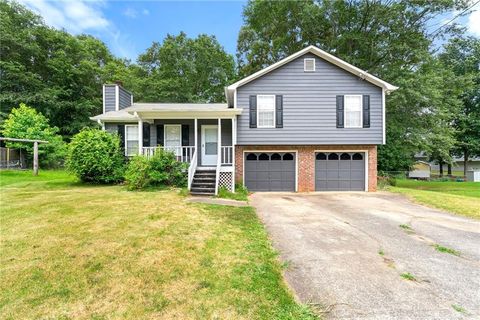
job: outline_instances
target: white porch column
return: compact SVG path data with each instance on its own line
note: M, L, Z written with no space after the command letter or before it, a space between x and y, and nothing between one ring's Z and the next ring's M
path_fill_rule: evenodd
M221 137L221 118L219 118L218 121L218 132L217 146L218 150L217 153L217 157L219 157L219 159L217 159L217 163L221 163L222 159L221 158L221 144L222 146Z
M235 192L235 155L236 135L236 119L234 116L232 119L232 170L233 168L232 175L232 192Z
M194 154L196 153L198 159L199 150L198 149L198 120L196 117L194 120L194 145L195 147Z
M138 121L138 142L139 150L138 154L140 155L142 154L143 144L143 120L139 118Z

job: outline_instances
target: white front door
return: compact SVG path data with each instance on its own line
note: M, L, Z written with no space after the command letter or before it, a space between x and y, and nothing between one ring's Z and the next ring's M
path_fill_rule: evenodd
M173 152L176 156L181 156L182 138L181 129L181 125L165 125L164 127L165 131L164 138L164 146L165 150Z
M216 165L217 161L218 141L218 125L202 125L201 144L201 165Z

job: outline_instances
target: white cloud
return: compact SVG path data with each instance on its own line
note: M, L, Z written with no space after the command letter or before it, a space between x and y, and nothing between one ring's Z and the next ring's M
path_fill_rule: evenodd
M136 18L138 15L137 11L135 9L131 8L128 8L124 10L123 15L130 18Z
M469 15L468 20L467 26L469 33L470 33L476 36L480 36L480 9L477 9L477 10L473 12Z
M143 9L142 11L143 15L149 15L150 13L148 9Z
M69 32L76 34L86 32L84 31L101 30L112 25L104 16L100 7L102 3L100 2L74 1L58 1L54 2L43 0L20 0L21 3L32 9L42 16L47 24L59 29L63 28Z
M64 29L72 34L91 33L108 43L113 53L122 57L131 59L135 59L134 46L128 35L123 33L116 27L114 23L106 18L102 11L107 7L107 3L103 0L90 1L88 0L68 0L60 1L38 0L18 0L18 1L37 13L42 16L46 24L58 29Z

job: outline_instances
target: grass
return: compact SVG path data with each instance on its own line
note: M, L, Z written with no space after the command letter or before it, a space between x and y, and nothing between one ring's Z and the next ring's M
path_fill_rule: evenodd
M420 181L405 179L396 179L396 186L392 186L387 189L390 191L404 194L408 197L417 202L425 205L476 219L480 219L480 183L470 182L433 181Z
M380 256L384 256L385 254L385 253L381 247L378 251L378 253Z
M410 225L405 224L401 224L398 226L407 232L412 233L413 231L413 230Z
M248 201L248 190L243 185L237 184L235 186L235 192L231 192L227 189L223 187L221 187L218 191L218 197L220 198L231 199L241 201Z
M411 281L416 281L416 279L411 273L407 272L406 273L402 273L400 276L405 279Z
M158 319L315 319L310 308L295 302L282 277L282 267L262 225L251 207L229 207L187 203L179 192L170 190L143 192L127 192L123 186L82 185L64 171L41 171L39 177L32 177L30 172L0 171L1 194L0 219L1 230L0 249L0 319Z
M460 313L466 313L466 310L462 307L458 305L452 304L452 308L456 311Z
M456 256L460 256L460 252L456 250L446 247L442 246L438 244L434 244L433 246L436 250L440 252L445 253L451 254Z

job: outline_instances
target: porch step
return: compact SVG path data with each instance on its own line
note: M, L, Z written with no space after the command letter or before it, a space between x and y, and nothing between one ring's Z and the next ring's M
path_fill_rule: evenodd
M202 169L200 168L196 170L194 175L190 192L193 195L199 195L210 196L215 194L216 170L206 169Z

